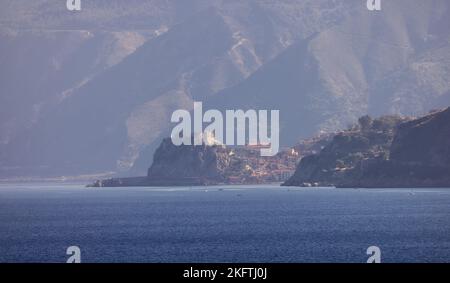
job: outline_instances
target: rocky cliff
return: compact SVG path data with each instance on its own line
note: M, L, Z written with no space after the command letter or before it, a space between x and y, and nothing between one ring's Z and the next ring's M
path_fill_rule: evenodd
M330 143L321 150L320 153L307 156L302 159L295 173L284 185L289 186L304 186L317 185L328 186L337 184L348 177L349 173L355 169L361 161L376 158L386 158L394 136L394 130L397 125L405 119L397 116L387 116L373 120L369 116L365 116L359 119L359 123L345 131L336 134Z
M350 177L337 184L339 187L450 187L450 107L445 110L436 112L418 119L404 123L399 126L390 148L389 159L378 159L361 162L360 166L353 173Z
M417 119L412 120L396 117L383 117L372 121L369 117L360 118L358 130L350 130L337 134L331 143L318 154L308 156L302 159L293 176L283 184L289 186L330 185L342 187L450 187L450 108L442 111L438 111Z
M202 146L190 146L186 145L174 146L170 139L165 139L155 153L153 163L149 169L147 176L151 179L175 180L180 179L188 179L209 180L215 183L224 181L225 172L230 165L231 160L230 155L230 151L225 147L216 145L212 146L200 145Z

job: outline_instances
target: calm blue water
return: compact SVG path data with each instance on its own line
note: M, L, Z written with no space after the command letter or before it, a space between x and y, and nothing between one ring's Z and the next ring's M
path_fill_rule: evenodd
M450 262L450 189L375 189L369 190L314 188L285 188L265 186L255 187L216 187L202 188L85 188L80 185L0 185L0 262L65 262L68 257L65 253L68 246L76 245L81 248L82 262L363 262L367 261L366 249L374 244L381 248L383 262Z

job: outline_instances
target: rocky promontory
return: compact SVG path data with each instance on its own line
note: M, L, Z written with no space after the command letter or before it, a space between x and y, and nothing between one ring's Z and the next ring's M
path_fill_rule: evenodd
M367 116L361 118L357 126L336 135L330 144L323 149L320 153L303 158L298 166L294 175L282 185L289 186L309 186L313 184L326 186L349 187L450 187L450 108L440 111L436 111L420 118L412 119L390 116L383 117L374 120Z
M300 158L299 152L294 148L284 150L272 157L260 157L260 148L255 146L229 147L222 145L185 145L175 146L169 138L163 140L159 147L155 152L152 164L146 177L116 178L96 181L92 186L99 187L144 186L194 186L228 184L254 184L280 182L284 181L294 173L296 165ZM310 152L315 149L315 141L297 145L305 152Z
M433 113L415 120L403 123L399 125L389 151L389 158L385 159L378 159L361 162L350 177L337 184L340 187L450 187L450 108Z

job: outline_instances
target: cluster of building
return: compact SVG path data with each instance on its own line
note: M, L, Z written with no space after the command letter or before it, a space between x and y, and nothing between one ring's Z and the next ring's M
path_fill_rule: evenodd
M229 176L227 176L228 182L236 184L247 183L261 183L282 182L286 180L294 174L298 162L300 158L299 152L291 148L280 151L276 156L266 157L260 155L261 146L243 146L241 147L235 147L230 150L230 165Z

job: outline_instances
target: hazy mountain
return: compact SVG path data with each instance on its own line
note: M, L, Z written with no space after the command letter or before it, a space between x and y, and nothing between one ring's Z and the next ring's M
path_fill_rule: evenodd
M157 29L163 25L171 26L176 23L182 22L187 18L207 7L213 5L210 1L206 0L172 1L150 0L81 0L81 6L82 10L79 12L68 11L66 7L66 0L57 1L51 0L16 0L12 1L6 0L0 0L1 7L0 14L0 24L14 29L51 30L74 30L85 29L96 30L100 29L105 30L140 30Z
M450 31L441 27L448 26L449 4L443 1L421 1L414 5L409 1L390 1L383 4L383 10L377 13L371 12L361 6L351 16L331 27L291 46L275 59L263 66L254 74L239 85L225 90L212 99L208 107L226 109L244 108L279 109L281 122L281 140L284 145L292 144L301 137L306 137L321 131L331 131L344 128L364 114L396 114L415 115L422 114L435 107L442 107L450 103L449 96L450 85L448 79L450 64L449 40ZM401 8L408 5L408 9Z
M411 1L407 0L383 1L383 11L371 12L367 10L365 0L245 1L102 1L82 1L82 12L68 12L64 5L43 1L1 1L0 24L2 28L0 44L1 75L0 80L0 175L68 175L106 171L142 173L149 167L154 150L171 129L170 116L173 110L180 108L191 109L193 100L204 101L206 106L222 109L248 108L281 109L281 144L292 145L299 139L319 132L341 128L365 113L377 114L390 113L417 114L450 102L449 69L449 3L444 0Z

